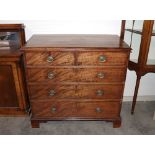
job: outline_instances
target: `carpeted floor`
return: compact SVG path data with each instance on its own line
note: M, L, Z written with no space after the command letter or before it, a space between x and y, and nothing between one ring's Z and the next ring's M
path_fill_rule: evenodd
M46 123L41 123L40 128L34 129L36 128L31 128L30 122L30 118L28 117L0 117L0 135L48 135L46 134L53 135L154 135L155 133L155 122L153 119L153 117L155 109L155 102L141 102L137 104L135 113L134 115L130 115L131 103L125 103L123 104L121 116L122 116L122 124L121 128L112 128L112 123L108 122L100 121L53 121Z

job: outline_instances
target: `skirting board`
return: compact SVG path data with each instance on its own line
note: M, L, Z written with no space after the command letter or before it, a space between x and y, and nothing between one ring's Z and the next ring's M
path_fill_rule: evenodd
M154 96L152 95L148 96L139 96L137 97L137 101L155 101L155 94ZM133 97L134 96L124 96L123 99L124 102L130 102L131 101L132 103Z

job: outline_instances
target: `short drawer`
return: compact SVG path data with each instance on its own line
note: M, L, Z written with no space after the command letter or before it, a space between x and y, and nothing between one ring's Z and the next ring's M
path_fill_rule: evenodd
M77 111L77 105L73 102L69 101L65 102L56 101L54 102L34 102L31 104L32 112L33 117L68 117L66 116L70 117L75 115Z
M108 67L104 68L52 68L44 69L46 68L32 69L27 69L27 73L28 81L31 82L99 82L103 83L105 82L109 83L114 82L124 82L125 78L126 68L115 68Z
M105 102L101 101L93 102L83 101L85 102L79 101L73 102L75 101L54 101L52 102L36 102L32 103L32 111L33 117L54 119L55 118L62 118L64 117L66 119L71 117L80 118L110 118L119 116L120 106L121 106L120 102Z
M49 69L45 68L33 69L28 68L27 71L27 75L29 83L30 82L65 82L63 81L67 82L76 81L75 76L75 74L74 69L70 68L72 69L64 68L47 68Z
M99 102L78 102L77 107L78 112L77 113L77 117L92 118L90 117L95 118L108 118L115 117L119 116L119 113L121 105L120 102L107 102L99 101L101 102L97 101Z
M34 51L30 52L30 51L25 53L25 57L26 59L27 65L46 65L50 66L61 65L59 66L64 65L74 65L74 56L72 52L52 52L48 53L47 51L37 52L32 52Z
M86 99L120 99L122 98L123 86L124 88L123 84L102 85L80 84L82 85L55 85L57 84L49 85L41 85L37 84L39 85L31 85L29 86L30 98L33 99L79 99L77 98Z
M78 65L97 65L101 66L106 65L113 65L111 66L120 65L126 65L128 61L128 54L123 52L112 52L104 51L102 52L79 52L78 55Z
M98 82L105 83L120 82L124 82L125 80L125 76L126 70L125 66L124 68L119 68L107 67L105 68L83 68L77 69L76 76L75 76L77 80L77 82Z

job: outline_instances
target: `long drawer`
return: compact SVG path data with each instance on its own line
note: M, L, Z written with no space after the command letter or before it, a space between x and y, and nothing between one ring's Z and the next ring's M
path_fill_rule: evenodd
M75 65L77 66L81 65L99 66L104 66L109 65L113 66L118 65L126 65L128 56L126 53L122 52L112 52L108 51L94 52L90 51L84 52L80 52L74 53L76 52L68 52L54 51L46 52L48 51L37 52L31 51L33 52L28 51L30 52L26 52L25 55L26 61L28 65L39 65L58 66L62 66L66 65L67 66Z
M101 85L97 84L99 85L91 84L93 85L87 84L73 85L67 84L68 85L51 84L47 85L42 85L36 84L38 85L29 85L29 91L31 100L32 99L72 99L81 99L79 98L86 99L121 99L122 97L122 93L124 85L122 84Z
M67 101L69 102L63 101L57 101L53 102L33 102L32 105L32 111L33 117L38 118L50 118L48 119L60 118L78 117L83 118L81 117L88 118L108 118L117 117L119 114L120 106L121 106L120 102L105 102L101 101L95 102L79 102Z
M125 78L126 68L114 68L110 67L102 68L65 68L61 67L63 68L41 68L37 69L29 68L27 69L27 73L28 81L31 82L102 82L109 82L107 83L116 82L124 82Z

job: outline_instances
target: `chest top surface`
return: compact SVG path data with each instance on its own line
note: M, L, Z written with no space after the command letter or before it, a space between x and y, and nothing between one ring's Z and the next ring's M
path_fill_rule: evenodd
M23 49L28 48L50 48L105 48L124 49L130 49L130 47L122 40L121 40L119 36L115 35L91 35L73 34L57 34L53 35L49 34L47 35L41 34L43 35L33 35L28 41Z

